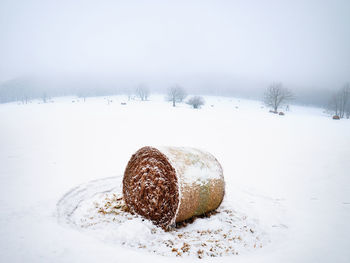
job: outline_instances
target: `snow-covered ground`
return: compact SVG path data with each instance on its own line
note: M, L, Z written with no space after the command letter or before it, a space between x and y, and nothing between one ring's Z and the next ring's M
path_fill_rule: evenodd
M283 117L272 114L258 102L234 98L206 97L206 105L199 110L191 109L187 104L180 104L174 108L160 96L151 96L150 101L127 101L126 96L115 96L109 105L104 97L89 98L84 102L75 98L54 98L54 103L40 104L36 101L25 105L14 103L0 104L0 262L165 262L191 261L250 262L350 262L350 120L334 121L320 109L294 106ZM128 246L115 242L116 236L130 242L141 237L152 227L132 220L129 226L116 222L114 230L110 221L103 232L103 223L97 232L73 227L62 220L62 212L72 206L77 199L67 199L77 186L93 195L115 187L131 155L139 148L147 145L164 145L197 147L212 153L222 163L226 184L226 193L224 206L232 208L234 214L255 227L254 234L262 234L266 240L261 248L248 249L236 248L243 252L237 255L198 259L194 256L166 257L142 248ZM73 216L74 220L80 220L93 202L102 196L89 197L78 207L81 211ZM187 229L221 224L214 218L200 219ZM72 203L66 203L62 210L63 199ZM247 235L248 244L251 236Z

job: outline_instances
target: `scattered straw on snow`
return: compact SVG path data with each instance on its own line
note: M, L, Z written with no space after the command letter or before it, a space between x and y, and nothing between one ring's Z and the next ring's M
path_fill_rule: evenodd
M178 256L180 257L189 256L201 258L244 254L261 248L268 242L268 238L259 227L257 222L234 210L230 206L224 202L216 211L208 215L193 219L180 223L173 230L165 231L161 228L156 226L149 221L137 215L130 213L124 203L120 190L116 188L101 192L101 188L96 188L97 192L93 193L93 184L90 183L85 186L90 188L88 194L79 199L74 192L67 195L60 205L63 212L62 216L69 216L69 220L64 221L68 224L100 239L105 242L121 245L135 249L139 249L165 256ZM74 191L79 193L84 192L78 186ZM70 207L70 210L63 207ZM74 202L78 202L75 206Z

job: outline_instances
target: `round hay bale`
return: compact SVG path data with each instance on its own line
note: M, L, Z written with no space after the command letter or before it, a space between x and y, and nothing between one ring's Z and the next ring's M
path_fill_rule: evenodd
M190 218L194 216L201 215L216 209L221 203L223 199L225 190L225 186L222 167L214 156L209 153L194 148L172 147L158 147L156 148L147 146L140 149L132 156L128 163L124 173L123 184L123 195L125 202L129 209L152 221L157 225L165 229L177 223Z

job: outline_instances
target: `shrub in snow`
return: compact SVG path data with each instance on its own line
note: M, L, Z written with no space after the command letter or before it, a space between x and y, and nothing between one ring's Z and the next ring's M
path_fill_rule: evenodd
M340 120L340 117L338 115L334 115L333 118L335 120Z
M285 114L283 112L279 112L279 115L284 116Z
M187 105L188 104L192 106L196 109L205 104L205 102L203 98L204 97L199 96L195 96L191 98L187 101Z

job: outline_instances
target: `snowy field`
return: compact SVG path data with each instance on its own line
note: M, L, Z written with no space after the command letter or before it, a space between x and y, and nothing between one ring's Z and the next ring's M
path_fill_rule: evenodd
M125 96L108 97L112 102L108 104L106 97L89 98L84 102L75 98L53 98L54 102L45 104L34 101L30 104L7 103L0 106L0 262L153 262L207 262L350 262L350 120L334 121L320 109L292 105L284 117L272 114L258 102L235 98L205 97L206 105L199 110L191 109L187 104L180 104L174 108L160 96L151 96L149 101L128 101ZM211 152L223 166L226 185L226 197L219 213L209 218L198 219L174 233L164 233L137 217L126 221L122 214L113 221L105 201L118 202L119 196L113 197L113 191L119 193L121 176L130 157L137 149L147 145L154 146L163 145L196 147ZM178 234L184 235L186 242L202 242L199 229L203 230L205 238L209 238L207 230L213 227L213 234L222 223L223 231L230 233L237 254L199 258L196 254L184 253L177 256L177 251L169 251L166 246L156 246L166 239L179 241ZM236 227L231 230L227 222L231 220ZM151 250L143 247L154 242ZM186 237L192 231L199 235Z

